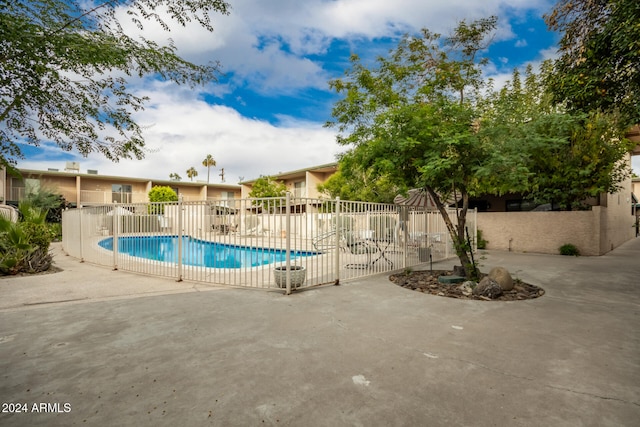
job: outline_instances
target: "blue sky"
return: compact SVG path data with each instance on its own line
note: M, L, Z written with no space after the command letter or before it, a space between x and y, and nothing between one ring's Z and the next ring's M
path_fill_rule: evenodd
M232 10L229 16L214 15L212 21L216 32L209 33L195 26L174 29L167 34L154 24L146 24L144 36L162 42L171 37L182 55L195 62L221 61L224 74L218 82L193 90L149 79L131 81L131 87L136 93L149 96L151 100L146 109L135 117L144 128L148 151L144 160L122 160L116 164L96 154L84 158L45 143L38 149L26 148L27 158L18 162L18 167L31 169L64 168L66 161L79 161L82 173L95 168L100 174L165 179L175 171L187 182L186 170L193 165L199 171L198 180L206 179L206 168L200 164L208 153L218 161L210 182L221 182L220 169L225 169L225 184L235 184L240 180L332 162L343 148L336 145L334 131L323 127L337 98L328 88L328 80L341 76L349 64L349 57L353 52L366 60L388 53L403 33L416 33L423 27L447 35L461 19L471 20L494 15L499 16L499 26L493 44L485 54L491 59L486 73L499 84L507 80L515 67L522 68L555 56L558 36L547 31L541 16L550 10L554 2L546 0L394 0L229 0ZM640 172L640 157L633 162L636 172ZM138 30L123 21L132 33Z

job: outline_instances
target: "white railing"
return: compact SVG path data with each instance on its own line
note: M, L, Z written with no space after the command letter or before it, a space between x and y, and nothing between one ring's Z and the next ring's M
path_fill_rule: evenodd
M147 200L147 194L143 192L135 192L131 193L125 192L118 192L114 193L111 191L89 190L80 190L80 203L87 205L97 205L119 203L145 203Z
M249 199L219 200L191 202L128 204L112 204L65 211L63 215L63 247L68 254L88 262L128 271L187 280L247 287L276 288L276 267L290 271L303 268L305 276L304 287L333 283L391 271L455 256L447 230L439 213L413 209L387 204L314 199L293 199L289 195L285 198ZM285 284L279 283L288 294L294 286L288 273ZM470 235L475 236L475 214L470 212Z

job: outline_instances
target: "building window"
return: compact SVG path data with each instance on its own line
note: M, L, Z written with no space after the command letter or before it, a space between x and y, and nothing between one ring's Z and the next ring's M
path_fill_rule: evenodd
M306 197L305 186L305 181L294 182L294 197L298 198L302 197Z
M224 206L234 209L236 208L235 201L233 200L235 197L235 193L233 192L222 191L220 197L222 200L226 200L226 202L224 202Z
M11 192L10 196L12 201L20 201L24 199L28 195L36 193L40 190L40 180L32 178L21 179L17 178L12 178L12 185Z
M112 199L113 203L131 203L132 197L132 186L125 184L112 184Z

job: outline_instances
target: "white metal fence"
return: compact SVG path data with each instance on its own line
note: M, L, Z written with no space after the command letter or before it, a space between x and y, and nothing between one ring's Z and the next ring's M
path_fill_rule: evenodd
M307 287L328 284L409 267L456 256L445 225L439 213L389 204L301 198L292 199L289 195L285 198L215 200L194 202L115 204L68 210L63 213L63 248L69 255L88 262L133 272L210 283L262 288L281 287L288 293L297 286ZM476 235L476 214L470 211L468 226L471 237ZM288 271L306 277L303 284L294 284ZM284 278L276 285L276 267L285 271Z

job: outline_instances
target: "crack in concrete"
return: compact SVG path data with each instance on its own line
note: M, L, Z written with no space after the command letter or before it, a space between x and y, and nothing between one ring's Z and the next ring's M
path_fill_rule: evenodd
M549 384L543 384L544 387L556 390L573 393L605 400L611 400L633 405L640 406L640 403L610 396L604 396L592 393L580 391L565 387L556 386ZM508 377L530 381L536 381L536 379L524 376L513 374L475 362L464 359L444 356L440 359L446 359L453 360L476 366L489 371L495 373Z
M443 355L440 353L421 350L411 346L397 346L416 352L433 360L450 360L465 363L503 376L533 382L537 380L535 378L514 374L498 369L493 368L487 365L465 359ZM543 384L542 386L551 389L573 393L591 397L604 400L610 400L633 405L640 406L640 403L615 397L598 395L593 393L580 391L565 387L555 386L548 384ZM386 343L392 345L389 341L380 337L372 335L363 335ZM338 321L337 323L341 328L349 329L347 326ZM334 322L337 319L331 318Z
M634 405L640 407L640 402L635 402L615 397L603 396L591 393L574 390L569 388L550 385L546 383L545 387L546 387L558 390L565 391L577 394L584 395L604 400L611 400L620 402Z

